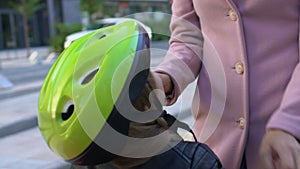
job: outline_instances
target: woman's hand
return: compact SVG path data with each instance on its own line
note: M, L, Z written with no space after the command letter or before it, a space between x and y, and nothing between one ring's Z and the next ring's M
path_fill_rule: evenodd
M300 145L298 141L297 141L295 137L288 133L278 129L272 129L267 131L263 139L260 149L260 157L262 161L263 167L265 169L300 169Z
M148 76L147 81L135 102L133 104L136 109L143 112L150 109L161 109L162 105L165 105L166 103L167 98L166 94L169 90L170 93L172 90L172 85L171 79L168 75L151 71L150 71Z
M148 82L154 86L154 88L159 90L164 93L164 104L165 106L170 98L171 100L173 88L173 84L169 75L161 73L153 72L155 71L150 71L150 74L148 78Z

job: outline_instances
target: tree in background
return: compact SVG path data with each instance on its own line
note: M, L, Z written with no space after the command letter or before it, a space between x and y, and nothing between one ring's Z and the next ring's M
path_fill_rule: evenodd
M37 11L41 9L44 6L39 2L42 0L8 0L9 5L15 10L21 14L23 19L23 25L25 42L27 54L27 57L29 57L31 53L30 49L29 30L28 22L30 17Z
M92 14L95 14L100 11L102 11L103 7L103 0L81 0L80 5L80 9L82 12L86 12L88 14L89 22L92 23L93 23L95 18L91 17L94 15Z
M57 54L61 53L64 49L64 42L67 35L77 32L81 30L81 24L72 24L60 23L56 23L55 25L56 31L56 35L51 36L49 40L49 45L53 48L53 52L54 52Z

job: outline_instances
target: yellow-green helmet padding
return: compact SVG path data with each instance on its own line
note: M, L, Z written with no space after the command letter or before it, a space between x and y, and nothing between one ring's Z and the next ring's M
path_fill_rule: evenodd
M140 70L139 66L149 67L150 63L150 56L148 52L139 53L138 51L149 48L149 40L147 35L141 27L134 21L127 21L120 24L100 29L80 38L74 42L66 49L60 55L50 70L41 89L38 106L38 119L39 127L44 138L51 149L63 159L79 165L89 165L103 163L112 160L116 155L106 150L95 143L95 140L109 139L109 135L101 133L104 127L108 125L112 127L119 132L126 135L128 131L129 121L121 115L116 108L117 102L122 102L122 97L128 88L129 80L134 78L137 83L141 83L136 88L137 91L141 90L145 82L148 75L148 70L140 72L135 72ZM133 92L129 98L134 99L138 92ZM122 144L120 139L120 149L122 149ZM138 74L138 78L134 77Z

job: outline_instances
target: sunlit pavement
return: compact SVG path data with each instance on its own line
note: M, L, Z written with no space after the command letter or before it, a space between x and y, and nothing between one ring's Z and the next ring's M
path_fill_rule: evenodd
M0 70L0 74L4 74L14 83L14 87L10 89L0 90L0 112L1 116L0 121L0 168L3 169L36 169L44 168L42 169L55 169L70 168L70 165L60 159L48 148L41 135L37 126L37 103L39 95L39 90L42 85L44 77L51 66L51 63L34 64L28 62L28 60L23 58L24 59L8 60L2 62L2 66ZM195 84L193 82L185 91L176 104L170 107L165 107L166 110L172 114L176 114L179 118L187 123L192 127L193 121L190 112L190 101L193 95ZM155 66L161 62L168 46L166 42L153 42L152 47L151 66ZM7 53L0 52L0 58L7 55ZM39 48L42 52L47 49ZM27 77L22 79L22 75Z

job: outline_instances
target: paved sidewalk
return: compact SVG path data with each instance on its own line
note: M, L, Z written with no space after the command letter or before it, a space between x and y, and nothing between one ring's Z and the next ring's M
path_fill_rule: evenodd
M37 126L37 106L38 102L39 92L29 94L11 98L10 99L0 100L1 113L0 124L0 138L7 135L13 134L18 132L32 127Z
M3 169L69 169L70 165L65 162L57 157L48 147L44 141L37 127L21 132L16 135L13 135L6 137L0 139L0 168Z
M5 61L14 60L23 59L27 57L26 55L27 53L25 48L19 48L17 49L10 49L0 50L0 61ZM51 48L48 46L42 46L38 47L31 47L30 51L32 52L30 53L37 52L38 52L38 55L43 57L48 56L48 55L51 51Z

